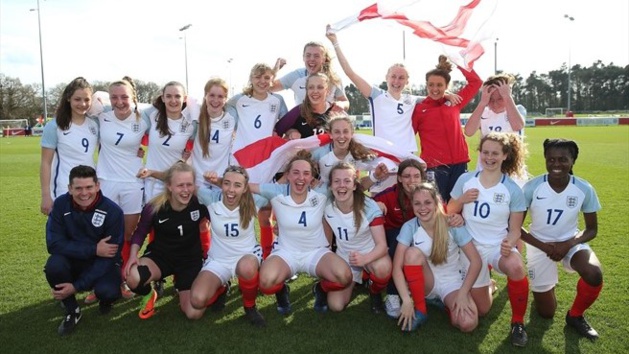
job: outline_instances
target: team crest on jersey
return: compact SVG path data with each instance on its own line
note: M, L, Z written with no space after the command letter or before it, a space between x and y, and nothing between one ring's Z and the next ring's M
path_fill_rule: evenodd
M93 215L92 220L91 220L94 227L99 227L103 225L105 220L106 214L106 212L98 210L96 210Z
M181 124L180 127L180 131L181 133L185 133L187 131L190 124L187 119L183 119Z
M132 130L135 134L136 133L140 131L140 124L138 123L134 123L132 126Z
M89 128L91 134L95 135L99 134L98 133L95 127L91 126Z
M318 205L319 201L317 198L318 197L312 197L310 200L311 207L312 205L313 207Z
M270 113L276 113L278 108L278 105L276 104L271 104L269 108Z
M494 203L499 204L503 203L505 200L505 194L503 193L494 193L493 199Z
M575 208L577 206L578 202L578 197L576 196L567 196L566 201L566 203L567 207L571 208Z
M191 211L190 214L192 221L197 221L199 219L200 215L200 214L199 210L193 210L195 211Z
M402 102L406 105L411 105L414 103L411 101L411 97L407 97L409 96L405 97L404 101Z
M223 128L224 129L229 129L231 125L230 121L229 120L225 120L222 122Z

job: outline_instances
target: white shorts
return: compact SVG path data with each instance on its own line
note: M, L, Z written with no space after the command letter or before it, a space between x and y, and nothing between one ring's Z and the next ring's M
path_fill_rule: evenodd
M478 288L491 285L491 279L488 265L491 265L493 270L502 276L504 274L499 267L499 261L501 257L500 248L500 244L494 245L477 243L474 239L473 243L477 250L481 258L482 263L480 272L476 281L473 286L473 288ZM464 279L467 271L469 268L470 263L464 253L461 253L461 267L462 279ZM520 256L518 251L515 247L511 250Z
M147 178L144 182L144 203L148 203L150 200L163 191L165 187L164 183L160 180L152 178Z
M284 260L291 270L291 277L299 272L306 273L316 278L316 267L323 256L328 253L333 252L327 248L318 248L314 250L302 252L289 251L280 248L276 245L270 255L270 256L278 256Z
M143 205L144 183L140 182L124 182L100 180L100 187L103 194L120 206L125 215L136 214L141 213Z
M208 271L216 275L221 280L222 284L226 284L231 279L236 276L236 267L241 258L247 255L254 255L258 259L258 267L262 261L262 255L260 246L256 245L257 252L254 251L242 254L237 256L225 257L219 259L215 259L210 257L206 260L201 270L202 271Z
M437 297L443 301L445 301L445 297L449 294L461 288L463 281L460 272L448 274L435 274L433 271L434 279L434 283L433 287L430 292L426 296L426 298L433 298Z
M558 272L556 262L551 259L541 250L529 244L526 244L527 250L527 261L528 273L531 284L531 291L541 293L551 290L558 282ZM566 271L572 273L576 271L570 265L571 259L576 253L582 250L592 250L588 244L577 244L570 249L564 258L560 261Z

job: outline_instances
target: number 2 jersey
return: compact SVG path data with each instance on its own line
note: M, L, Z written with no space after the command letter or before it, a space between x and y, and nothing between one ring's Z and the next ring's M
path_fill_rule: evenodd
M523 194L520 188L513 180L504 174L500 181L494 186L486 188L481 184L479 176L481 172L467 172L459 177L451 193L452 198L459 199L468 189L477 188L479 192L477 200L463 204L462 216L465 220L465 226L474 239L481 244L494 245L499 245L508 233L510 212L526 212L526 206Z
M570 181L564 190L559 193L554 191L548 182L548 175L543 175L535 178L526 183L523 189L526 202L531 216L530 233L537 239L543 242L561 242L573 238L578 232L578 217L580 212L587 213L593 213L600 210L601 206L595 190L588 182L575 176L571 176Z

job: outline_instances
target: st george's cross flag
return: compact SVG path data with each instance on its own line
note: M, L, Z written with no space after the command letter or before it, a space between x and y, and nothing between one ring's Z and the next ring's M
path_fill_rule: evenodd
M386 1L379 1L363 9L357 14L346 18L331 25L329 31L336 32L360 22L373 19L392 20L413 30L413 34L442 44L442 48L449 59L457 65L468 70L472 68L474 61L484 54L484 50L481 43L493 36L494 24L492 17L497 5L497 0L390 0ZM450 21L443 25L436 25L437 20Z

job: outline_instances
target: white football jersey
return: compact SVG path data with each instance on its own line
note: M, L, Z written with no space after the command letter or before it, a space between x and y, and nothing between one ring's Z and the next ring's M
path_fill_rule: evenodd
M299 204L295 202L290 195L290 186L286 184L260 184L260 194L269 200L272 206L276 218L279 231L279 235L277 239L278 247L295 252L304 252L313 250L318 248L329 247L323 228L323 217L324 211L328 198L327 194L321 193L322 189L309 191L305 202ZM328 186L324 184L326 191Z
M369 101L373 125L373 135L395 143L395 145L404 151L415 153L418 151L417 143L415 139L415 133L412 127L412 116L415 105L423 100L424 97L406 94L401 95L400 100L396 100L386 91L373 85L368 101Z
M526 208L524 197L520 187L508 176L504 175L499 183L489 188L483 187L479 178L480 172L467 172L459 177L450 195L456 199L460 198L466 191L475 187L480 191L477 200L463 205L462 215L465 220L465 226L474 239L481 244L499 245L508 233L509 219L511 212L524 212Z
M403 225L397 238L398 242L407 246L419 248L428 260L431 269L435 278L445 277L459 272L460 266L460 254L459 249L464 246L472 240L472 236L468 232L465 227L453 228L449 228L448 235L448 250L445 262L438 265L433 264L430 258L432 250L433 239L429 236L416 217L407 222Z
M108 111L100 114L98 118L100 125L100 151L98 156L97 169L97 174L100 179L119 182L142 182L136 176L142 166L142 158L138 157L138 151L141 145L141 141L143 136L150 127L150 123L145 115L141 119L137 119L134 112L124 119L120 120L114 115L114 111Z
M220 178L229 164L229 159L234 131L235 131L237 113L233 107L225 106L225 113L221 117L211 118L210 131L207 138L196 136L191 158L191 163L195 171L196 179L196 185L199 187L205 186L210 188L210 183L205 181L203 177L204 173L213 171L218 173ZM202 144L207 144L209 154L207 157L203 157Z
M68 191L69 178L70 170L76 166L83 165L95 167L94 158L94 153L98 144L99 129L98 124L94 119L86 118L83 124L79 125L70 123L69 129L64 131L59 129L55 120L51 120L45 125L41 142L41 146L44 148L55 150L51 168L51 176L50 181L51 197L53 200Z
M195 126L192 121L185 117L175 120L168 118L168 125L171 135L162 136L157 127L157 112L156 108L142 112L152 124L149 133L148 148L146 160L146 168L159 171L164 171L171 167L175 162L181 159L188 140L194 139Z
M355 166L356 162L351 153L347 154L344 159L338 159L332 150L333 150L333 145L331 142L330 144L322 146L316 149L312 152L312 156L313 160L318 162L320 178L322 182L327 183L329 182L329 174L333 166L341 162L346 162L351 164Z
M292 71L281 78L279 80L284 88L293 90L295 98L295 105L303 104L306 94L306 82L308 75L306 68L303 68ZM329 103L335 102L337 97L345 97L342 84L339 86L330 87L329 93L326 99Z
M273 135L275 125L279 118L284 116L287 112L287 108L282 96L277 94L269 93L265 99L261 101L255 98L241 93L230 99L227 105L234 107L237 112L237 123L235 137L233 147L234 152L246 146L259 140Z
M564 190L558 194L549 185L546 174L535 178L525 184L524 189L524 194L531 218L530 233L537 239L544 242L561 242L573 238L578 232L578 221L579 213L593 213L600 210L601 206L595 190L588 182L573 175L570 182Z
M354 251L362 253L367 253L373 250L375 243L372 236L370 227L375 220L380 219L380 224L384 223L382 212L374 200L366 197L364 210L361 211L363 218L360 226L357 230L354 220L354 212L344 213L338 209L334 202L328 203L325 209L325 218L334 233L336 241L337 249L336 253L348 262L349 254Z

